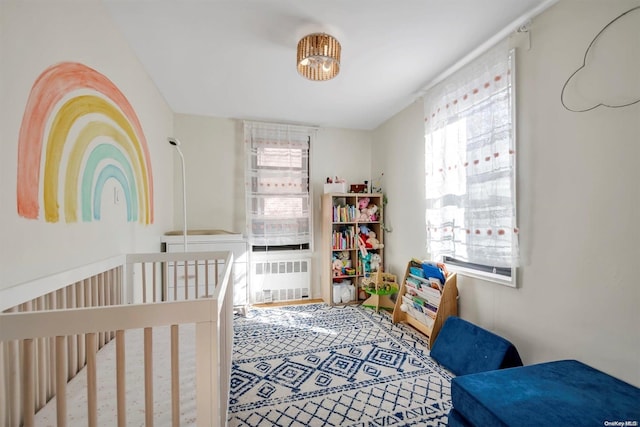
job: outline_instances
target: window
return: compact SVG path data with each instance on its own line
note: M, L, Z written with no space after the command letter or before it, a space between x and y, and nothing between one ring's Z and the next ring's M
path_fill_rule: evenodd
M247 235L253 250L309 249L311 229L311 211L309 189L309 150L313 129L297 126L252 122L245 122L244 129L246 159L247 163L245 172Z
M509 50L506 41L501 43L429 91L425 97L425 169L427 246L431 257L482 275L496 276L500 282L515 284L514 270L518 256L518 230L516 220L515 175L514 72L513 68L514 52Z

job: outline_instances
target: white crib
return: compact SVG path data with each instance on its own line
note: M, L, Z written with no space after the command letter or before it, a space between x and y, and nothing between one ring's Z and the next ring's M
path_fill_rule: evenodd
M170 408L171 426L181 425L181 398L186 392L180 385L180 361L185 340L181 338L181 330L190 329L195 331L195 354L189 357L195 362L195 413L190 415L196 426L226 426L232 351L233 299L231 281L234 256L229 252L189 252L185 253L157 253L124 255L0 291L0 378L0 426L35 426L36 413L42 409L55 409L55 426L78 425L96 426L101 408L111 404L115 409L109 425L154 425L154 408ZM115 344L115 391L112 402L104 402L105 396L99 396L96 357L98 350ZM135 420L127 409L128 371L143 370L144 410L138 411L142 420ZM143 360L139 365L126 367L126 332L143 329ZM170 390L167 401L154 400L154 360L167 361ZM83 370L86 375L85 396L82 402L67 400L67 383ZM170 328L169 347L154 346L154 330ZM83 406L84 419L69 421L68 408Z

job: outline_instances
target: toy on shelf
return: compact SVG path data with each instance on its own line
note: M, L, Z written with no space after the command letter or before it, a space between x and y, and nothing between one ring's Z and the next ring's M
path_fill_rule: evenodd
M355 219L362 222L377 222L380 216L379 213L379 207L375 204L369 202L369 197L364 197L366 198L361 199L357 207L358 211Z
M376 236L376 232L370 231L367 236L367 238L365 241L365 246L370 249L380 249L384 247L384 244L380 243Z
M369 204L365 211L369 218L370 219L368 220L373 222L378 221L378 211L379 209L377 205L373 204Z
M327 177L326 179L326 183L346 183L346 181L344 179L337 176L336 177L332 179L331 177Z
M368 197L364 197L358 200L358 211L359 211L357 219L359 221L369 221L370 216L369 215L367 211L368 206L370 202L370 198Z
M364 307L374 308L378 312L381 308L389 311L393 311L395 304L388 296L398 292L399 288L396 275L385 273L380 270L378 272L362 279L361 286L370 297L362 303Z
M380 255L376 253L375 253L371 255L370 263L370 267L372 272L375 272L381 269L381 264L382 260Z
M333 276L336 277L343 275L343 266L342 261L338 259L334 259L333 263L332 264Z
M342 178L336 176L335 178L327 177L324 186L324 193L347 193L347 185L346 181Z
M385 246L377 239L377 235L375 232L365 225L361 225L359 229L358 239L362 241L362 243L366 249L381 249Z
M371 192L374 193L383 193L382 182L385 173L381 173L379 177L373 180L372 184L371 185Z
M359 258L360 258L362 274L363 274L365 278L369 276L371 271L371 263L372 253L368 252L364 241L360 235L358 236Z
M367 193L368 191L368 185L366 180L364 184L351 184L350 187L350 192L353 193Z
M352 266L352 264L349 251L341 251L337 252L334 252L332 262L332 269L334 277L346 276L350 276L355 274L355 270Z

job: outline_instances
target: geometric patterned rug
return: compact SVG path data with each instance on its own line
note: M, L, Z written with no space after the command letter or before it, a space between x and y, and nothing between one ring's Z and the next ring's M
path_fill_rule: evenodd
M446 426L448 412L451 406L450 383L453 375L430 359L425 337L407 326L392 323L388 315L360 307L331 307L325 304L310 304L272 308L248 310L246 317L234 318L234 341L228 425L232 427L315 426L363 427L386 426Z

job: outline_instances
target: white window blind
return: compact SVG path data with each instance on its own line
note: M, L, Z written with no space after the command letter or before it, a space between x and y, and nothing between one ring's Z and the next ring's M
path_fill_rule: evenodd
M427 246L432 259L459 261L471 268L488 268L489 272L509 271L518 264L518 229L516 221L515 173L516 149L514 134L514 53L504 41L429 91L425 97L425 158Z
M309 191L309 149L314 130L308 127L256 122L244 122L244 133L246 159L245 178L247 233L251 246L281 246L306 245L310 243L311 227L311 211Z

